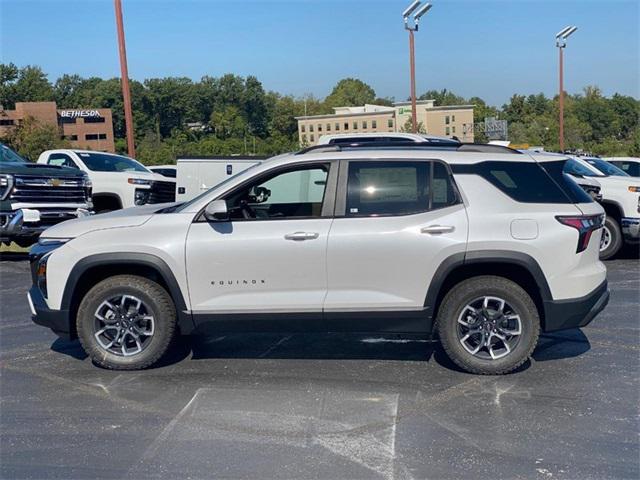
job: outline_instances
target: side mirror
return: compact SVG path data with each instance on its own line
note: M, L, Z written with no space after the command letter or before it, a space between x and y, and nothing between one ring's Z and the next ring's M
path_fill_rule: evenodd
M229 221L229 215L226 202L225 200L214 200L207 205L204 212L204 215L207 220L212 222Z

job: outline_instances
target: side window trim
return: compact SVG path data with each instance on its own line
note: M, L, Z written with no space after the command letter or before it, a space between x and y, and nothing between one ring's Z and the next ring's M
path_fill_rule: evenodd
M337 186L334 218L377 218L396 217L416 215L464 204L463 198L457 185L450 165L438 158L422 158L418 159L412 158L361 158L363 159L344 160L340 160L339 172ZM348 216L346 213L346 208L348 189L349 164L352 162L356 163L361 162L430 162L429 175L429 200L428 209L420 212L405 213L399 214L390 214L371 216ZM433 208L433 188L434 166L436 162L442 164L445 168L455 196L455 201L449 205Z

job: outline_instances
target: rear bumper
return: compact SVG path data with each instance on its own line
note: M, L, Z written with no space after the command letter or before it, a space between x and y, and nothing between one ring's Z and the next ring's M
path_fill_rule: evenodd
M605 308L609 301L610 291L606 280L586 296L572 299L544 302L545 316L544 332L549 332L586 326Z
M621 219L621 227L623 235L626 241L632 243L640 242L640 218L634 218L626 217Z
M68 310L53 310L49 308L39 288L34 284L27 294L32 316L32 321L37 324L49 328L60 337L67 340L73 339L76 335L71 326Z

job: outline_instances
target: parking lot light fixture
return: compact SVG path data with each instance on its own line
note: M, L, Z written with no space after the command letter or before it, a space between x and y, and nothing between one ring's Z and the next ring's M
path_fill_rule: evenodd
M564 152L564 98L563 75L563 50L566 46L567 38L577 30L577 26L567 26L556 34L556 45L559 51L559 143L560 151Z
M415 79L415 55L414 32L418 30L420 18L432 8L432 4L428 3L421 6L421 0L416 0L403 11L403 16L405 28L409 33L410 67L410 84L411 94L412 116L412 132L417 134L417 109L416 102ZM410 19L413 12L413 20Z

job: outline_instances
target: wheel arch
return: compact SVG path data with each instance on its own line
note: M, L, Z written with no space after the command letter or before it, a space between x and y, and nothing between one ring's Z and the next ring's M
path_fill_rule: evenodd
M92 194L92 199L94 204L99 203L104 201L108 202L112 202L119 207L115 209L120 209L124 208L123 200L119 194L115 193L106 192L104 193L98 193Z
M72 337L76 335L75 326L75 319L79 305L83 297L96 283L111 276L123 274L133 274L154 280L166 289L175 304L180 332L188 335L193 329L193 323L190 312L188 312L184 295L173 273L165 261L155 255L144 253L106 253L91 255L78 261L71 271L64 289L61 305L61 309L68 311Z
M541 322L541 329L545 331L545 303L553 300L548 283L537 261L529 255L519 252L496 250L481 250L455 254L443 261L437 269L429 286L425 300L424 306L428 308L430 324L435 324L439 308L445 295L458 283L469 278L485 275L501 276L515 282L530 294L538 310Z
M621 205L617 202L610 200L603 200L600 202L605 211L606 215L611 217L615 219L619 224L622 217L624 217L624 211Z

